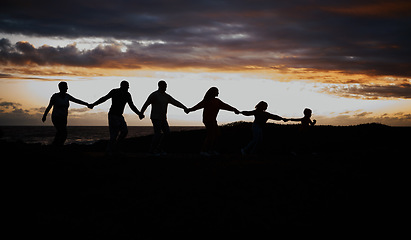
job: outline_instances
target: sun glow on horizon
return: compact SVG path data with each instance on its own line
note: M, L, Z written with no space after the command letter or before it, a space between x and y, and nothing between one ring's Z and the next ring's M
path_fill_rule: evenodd
M46 106L51 95L57 91L57 83L61 80L67 81L69 86L68 93L87 102L93 102L113 89L119 87L120 80L127 79L130 83L130 92L137 107L140 108L149 94L157 89L157 83L159 79L165 79L168 84L167 92L187 106L191 107L201 100L208 88L212 86L218 87L220 91L220 99L241 110L252 110L257 103L262 100L268 102L269 106L267 111L285 117L301 117L303 108L310 107L313 111L313 118L317 118L319 124L349 125L371 121L376 121L391 125L410 125L408 113L411 112L410 106L410 100L388 99L365 99L358 97L340 96L329 90L334 83L324 83L301 79L289 80L292 76L286 76L278 81L272 79L276 76L282 77L280 73L274 73L271 77L267 71L234 71L220 72L214 71L204 72L199 70L187 71L157 71L148 69L140 70L113 70L105 69L91 74L97 76L43 76L47 81L4 78L0 80L2 86L0 93L2 100L17 103L30 114L34 114L35 110ZM110 101L108 101L92 110L79 111L85 107L72 103L70 109L72 109L71 125L107 125L106 115L110 106ZM187 115L180 109L169 106L168 117L171 124L186 125L201 125L201 110ZM221 111L218 118L219 124L236 121L252 121L252 118ZM150 108L146 112L146 119L140 122L127 106L125 112L129 125L150 125L149 118ZM298 73L296 78L300 78L302 74ZM389 121L391 116L395 121ZM39 121L31 123L37 125Z

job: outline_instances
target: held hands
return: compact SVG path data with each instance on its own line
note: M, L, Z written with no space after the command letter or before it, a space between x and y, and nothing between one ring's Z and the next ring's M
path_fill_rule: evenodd
M146 116L142 113L141 113L139 114L138 115L140 120L144 119L145 117Z
M188 114L190 113L190 109L189 108L185 108L184 111L187 115Z
M282 121L287 122L289 121L289 119L283 118Z

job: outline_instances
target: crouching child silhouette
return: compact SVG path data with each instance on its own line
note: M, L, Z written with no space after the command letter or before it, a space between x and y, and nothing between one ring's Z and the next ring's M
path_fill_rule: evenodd
M261 101L255 106L255 110L251 111L242 111L241 113L246 116L253 116L255 117L254 121L252 125L253 138L250 142L245 148L241 149L241 153L244 155L251 154L256 154L258 151L261 144L263 140L263 130L266 124L269 119L287 122L288 120L277 115L272 114L266 111L268 107L268 103Z

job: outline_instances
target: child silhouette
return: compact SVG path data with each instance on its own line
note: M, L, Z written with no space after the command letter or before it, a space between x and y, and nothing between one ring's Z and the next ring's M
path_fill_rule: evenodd
M263 139L263 129L268 119L277 120L287 122L288 120L276 115L266 112L268 105L265 101L261 101L255 106L255 110L251 111L242 111L241 113L246 116L250 116L254 115L255 118L252 127L253 134L253 138L251 141L245 148L241 149L241 153L244 155L249 154L254 154L257 152L258 148L261 143Z
M304 117L300 118L290 119L287 120L301 122L300 128L299 129L298 140L296 141L297 145L295 150L297 151L291 153L294 155L297 155L297 152L303 154L309 154L311 151L311 154L317 154L312 151L310 144L311 142L309 138L310 136L309 131L311 126L313 126L316 124L316 120L311 120L312 112L312 110L308 108L305 108L303 112L304 116Z
M311 120L312 112L312 110L308 108L305 108L303 112L304 116L303 118L288 119L286 120L293 121L297 121L301 122L301 126L300 130L302 131L306 131L307 130L309 126L314 126L316 124L316 120Z

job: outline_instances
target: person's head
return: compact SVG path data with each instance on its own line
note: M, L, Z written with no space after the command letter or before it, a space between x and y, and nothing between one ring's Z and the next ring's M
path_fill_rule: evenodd
M305 108L303 112L304 114L304 116L309 117L311 117L312 113L312 110L308 108Z
M67 83L62 81L62 83L61 81L58 85L58 87L61 93L66 93L68 89L68 87Z
M167 88L167 84L164 80L160 80L158 83L158 89L163 92L165 92Z
M125 91L127 91L129 89L129 85L128 81L124 80L120 83L120 89L121 89Z
M255 107L255 109L263 111L267 110L268 106L268 104L264 101L260 101Z
M218 96L219 95L219 91L217 87L211 87L206 93L204 97L204 100L209 100Z

